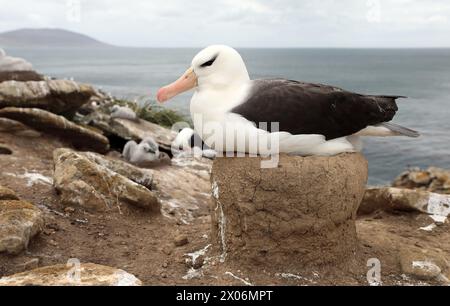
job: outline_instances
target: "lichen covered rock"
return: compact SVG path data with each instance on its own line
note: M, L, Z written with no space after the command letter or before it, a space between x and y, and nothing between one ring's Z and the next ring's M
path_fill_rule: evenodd
M0 286L141 286L142 282L133 275L123 270L101 265L87 263L78 265L74 264L48 266L10 276L4 277L0 279Z
M54 177L54 186L60 195L62 203L70 206L74 205L83 207L87 209L96 211L121 210L129 205L147 210L158 214L160 210L160 204L154 192L148 188L129 179L123 175L110 169L107 161L100 161L100 156L90 159L86 155L67 149L58 149L54 151L54 162L55 166ZM148 177L144 184L148 184Z
M0 252L6 252L12 254L18 254L27 248L30 240L42 230L44 225L43 213L36 207L30 203L24 201L12 200L0 201Z
M58 114L72 114L84 104L88 102L95 93L95 91L91 85L80 84L67 80L50 80L46 81L29 81L25 82L7 81L0 83L0 108L7 107L32 108L40 108Z
M450 194L450 171L434 167L430 167L429 169L423 170L419 168L413 168L406 171L402 173L396 178L392 184L393 187L413 189L417 189L427 191L444 194Z
M39 131L45 132L59 137L73 144L76 148L81 149L93 150L97 152L104 153L109 149L109 140L104 136L95 131L78 125L68 120L62 116L59 116L45 110L34 108L22 108L8 107L6 108L0 109L0 117L8 118L22 123Z

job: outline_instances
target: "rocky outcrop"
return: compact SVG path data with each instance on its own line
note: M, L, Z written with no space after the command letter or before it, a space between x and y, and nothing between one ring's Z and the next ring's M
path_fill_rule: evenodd
M107 211L116 210L121 211L129 206L136 207L155 213L160 213L160 204L154 192L147 187L151 184L151 176L146 178L146 174L137 175L133 172L129 174L125 173L130 168L137 172L138 170L130 165L125 166L121 163L102 159L99 155L81 154L68 149L58 149L54 151L54 162L55 166L54 177L54 186L60 195L61 203L71 206L73 205L80 206L86 209L96 211ZM129 177L134 178L134 181L128 178L121 174L125 174ZM141 181L144 185L134 182L136 181Z
M37 81L44 81L44 77L36 72L34 71L0 71L0 83L7 81L16 81L20 82Z
M30 240L42 230L44 225L44 221L42 213L39 209L30 203L24 201L14 200L0 200L0 252L6 252L10 254L18 254L27 248Z
M57 265L40 268L6 277L0 278L0 286L141 286L142 282L133 275L123 270L101 265L91 263L81 264L78 267L76 263L70 264L64 265Z
M105 137L94 130L85 128L74 123L61 116L56 115L45 110L33 108L22 108L9 107L0 109L0 117L8 118L22 123L39 131L45 132L59 137L73 144L78 149L85 150L83 149L91 150L102 153L106 153L109 148L109 140Z
M50 80L46 81L30 81L26 82L6 81L0 83L0 108L7 107L34 108L40 108L58 114L63 114L67 116L71 116L84 104L88 102L95 93L95 91L91 85L80 84L67 80Z
M397 177L394 181L392 185L394 187L414 189L424 190L439 193L446 194L450 194L450 171L433 167L431 167L426 170L422 170L418 168L414 168L404 172Z
M437 222L443 223L450 213L450 196L424 191L404 189L398 188L387 187L383 188L371 188L367 189L365 195L358 212L360 215L369 214L379 209L389 211L397 210L404 211L418 211L429 215Z
M261 158L218 158L213 162L212 177L212 192L216 203L212 208L212 238L219 250L222 260L232 263L261 265L265 269L277 268L284 270L294 269L315 264L343 264L351 261L357 248L357 242L355 225L356 213L364 193L367 176L367 162L361 154L343 154L333 157L305 157L281 155L277 168L261 169Z

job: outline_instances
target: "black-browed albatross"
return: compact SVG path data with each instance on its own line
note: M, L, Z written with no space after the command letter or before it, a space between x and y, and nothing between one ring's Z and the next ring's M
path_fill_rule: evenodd
M237 51L230 47L221 45L214 45L203 50L194 57L191 68L177 81L160 89L157 95L158 102L164 102L185 91L196 88L191 101L190 109L196 131L207 145L219 152L242 152L255 154L270 153L261 143L273 142L274 135L279 145L277 151L301 155L333 155L345 152L353 152L361 150L360 136L398 136L419 137L417 132L389 122L394 118L398 108L395 101L402 96L374 95L364 95L351 92L332 86L280 79L250 80L244 61ZM271 122L279 124L277 130L271 129ZM268 123L261 127L259 123Z

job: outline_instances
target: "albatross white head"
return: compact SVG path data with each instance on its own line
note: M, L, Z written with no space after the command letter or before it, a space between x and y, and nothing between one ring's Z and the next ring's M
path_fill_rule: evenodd
M193 59L191 67L175 82L162 88L158 91L157 98L159 102L164 102L182 93L191 89L196 88L196 92L211 90L224 91L233 86L249 81L249 76L244 61L238 52L233 48L223 45L213 45L199 52Z

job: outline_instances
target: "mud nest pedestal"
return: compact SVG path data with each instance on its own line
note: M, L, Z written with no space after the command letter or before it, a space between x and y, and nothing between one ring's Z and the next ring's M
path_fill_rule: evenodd
M278 168L261 169L261 158L218 158L214 161L211 178L214 201L212 209L212 238L214 247L223 262L242 264L260 265L266 268L297 268L309 265L338 265L354 257L358 246L355 225L356 212L364 195L368 172L367 162L361 154L343 154L333 157L304 157L281 155Z

